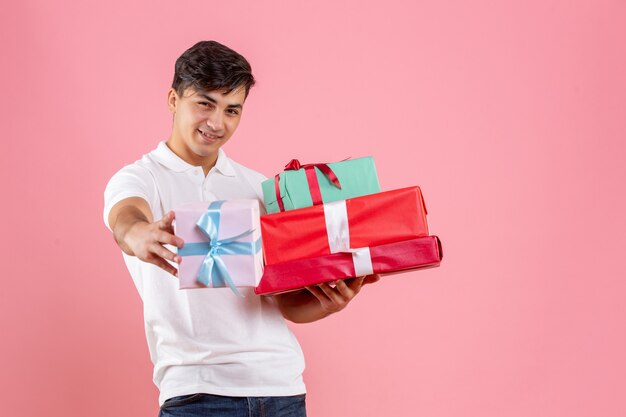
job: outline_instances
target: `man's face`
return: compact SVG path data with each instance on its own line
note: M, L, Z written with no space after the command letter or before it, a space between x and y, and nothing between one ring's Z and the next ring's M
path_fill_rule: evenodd
M208 159L216 158L218 149L226 143L235 131L240 121L245 99L245 90L243 87L226 94L221 91L204 91L191 88L186 89L182 95L178 95L173 88L168 92L168 102L170 110L174 115L173 129L170 143L180 155L184 159L193 164L201 165Z

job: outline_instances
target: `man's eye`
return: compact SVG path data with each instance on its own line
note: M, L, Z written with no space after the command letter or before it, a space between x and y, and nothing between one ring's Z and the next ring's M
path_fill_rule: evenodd
M208 102L199 102L198 104L205 107L208 107L212 104Z
M231 109L227 110L228 113L232 115L238 115L239 113L238 111L233 109Z

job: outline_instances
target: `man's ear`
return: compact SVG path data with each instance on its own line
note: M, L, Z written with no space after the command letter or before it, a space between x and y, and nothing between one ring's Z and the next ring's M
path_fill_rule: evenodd
M179 97L175 89L171 87L168 91L167 97L168 107L169 111L173 114L175 114L176 110L176 106L178 105Z

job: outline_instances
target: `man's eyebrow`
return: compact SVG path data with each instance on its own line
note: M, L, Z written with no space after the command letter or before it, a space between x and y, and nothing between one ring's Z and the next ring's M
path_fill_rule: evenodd
M205 94L200 94L200 96L204 98L208 101L214 104L217 104L217 101L213 98ZM242 105L240 104L230 104L226 107L229 108L242 108Z

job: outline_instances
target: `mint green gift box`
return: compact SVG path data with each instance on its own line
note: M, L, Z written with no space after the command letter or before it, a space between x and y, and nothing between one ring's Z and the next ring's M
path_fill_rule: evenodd
M277 175L281 198L285 211L314 206L314 202L306 170L314 170L321 195L322 203L327 203L381 192L373 157L364 157L325 164L311 164L303 165L301 169L293 169L300 166L298 161L294 160L287 165L286 170ZM262 186L267 214L281 212L276 193L276 177L263 181ZM319 165L327 165L336 176L342 188L339 188L321 171L325 169Z

